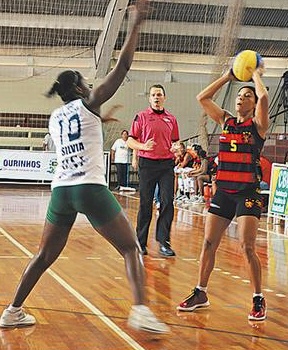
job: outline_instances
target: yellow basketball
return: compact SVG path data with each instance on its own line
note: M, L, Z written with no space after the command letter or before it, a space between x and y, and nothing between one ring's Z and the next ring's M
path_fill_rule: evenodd
M234 76L235 76L237 80L246 82L251 80L254 71L259 65L262 59L262 57L257 52L250 50L245 50L243 51L242 51L236 55L233 61L232 68L232 72Z

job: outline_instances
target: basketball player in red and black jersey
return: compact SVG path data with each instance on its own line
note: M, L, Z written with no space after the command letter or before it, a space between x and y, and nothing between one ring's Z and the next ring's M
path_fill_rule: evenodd
M252 77L255 87L250 85L241 87L236 98L236 113L235 117L220 107L213 101L213 97L224 84L235 79L229 71L219 78L198 94L197 99L205 111L222 129L219 142L219 159L217 175L217 190L211 202L205 225L205 235L200 260L198 284L190 295L180 303L177 309L183 311L192 311L199 307L206 307L210 304L207 295L207 286L209 278L214 266L216 252L224 233L234 216L237 218L239 238L242 249L249 266L251 282L254 289L252 309L248 316L248 320L264 320L266 316L266 305L261 289L261 268L260 261L255 251L255 244L261 211L262 203L259 191L260 175L259 168L260 152L263 146L268 126L268 95L267 90L261 79L263 64L254 72Z

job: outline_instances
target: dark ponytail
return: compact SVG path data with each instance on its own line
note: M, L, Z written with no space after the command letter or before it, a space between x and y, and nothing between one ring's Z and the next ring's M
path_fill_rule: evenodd
M60 85L59 81L56 80L49 91L45 94L46 97L50 98L56 94L57 92L58 94L58 86Z
M69 70L62 72L57 78L57 79L53 84L51 88L47 93L46 95L47 97L51 97L55 95L57 93L64 102L66 103L76 99L81 98L77 93L75 88L80 84L82 77L82 76L79 72L71 70Z

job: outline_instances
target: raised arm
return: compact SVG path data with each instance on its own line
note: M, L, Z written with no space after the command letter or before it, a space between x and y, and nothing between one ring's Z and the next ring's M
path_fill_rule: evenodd
M213 98L216 93L221 87L231 80L235 79L229 70L223 75L208 86L198 94L196 98L204 110L206 114L210 117L217 123L221 125L224 123L225 113L223 109L217 104L213 101Z
M258 133L261 137L265 138L269 125L268 108L269 110L268 93L268 92L261 78L261 76L263 72L264 67L260 66L256 71L254 71L252 78L254 82L255 86L255 91L258 98L257 105L256 103L255 115L253 119L254 122L257 128Z
M138 37L140 26L147 13L149 4L149 0L137 0L134 6L129 7L129 19L131 30L127 36L124 43L120 53L119 58L113 70L107 75L102 83L92 91L88 103L89 107L98 113L100 110L100 106L105 102L111 98L115 93L123 81L132 64L134 53L137 45Z

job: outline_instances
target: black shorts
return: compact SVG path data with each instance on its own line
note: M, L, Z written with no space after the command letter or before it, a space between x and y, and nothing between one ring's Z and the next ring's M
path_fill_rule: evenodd
M220 189L217 189L215 194L211 201L210 206L208 212L212 213L219 216L232 220L235 215L236 217L243 216L256 216L259 220L261 216L262 206L262 197L256 190L252 189L247 190L236 193L227 193Z

